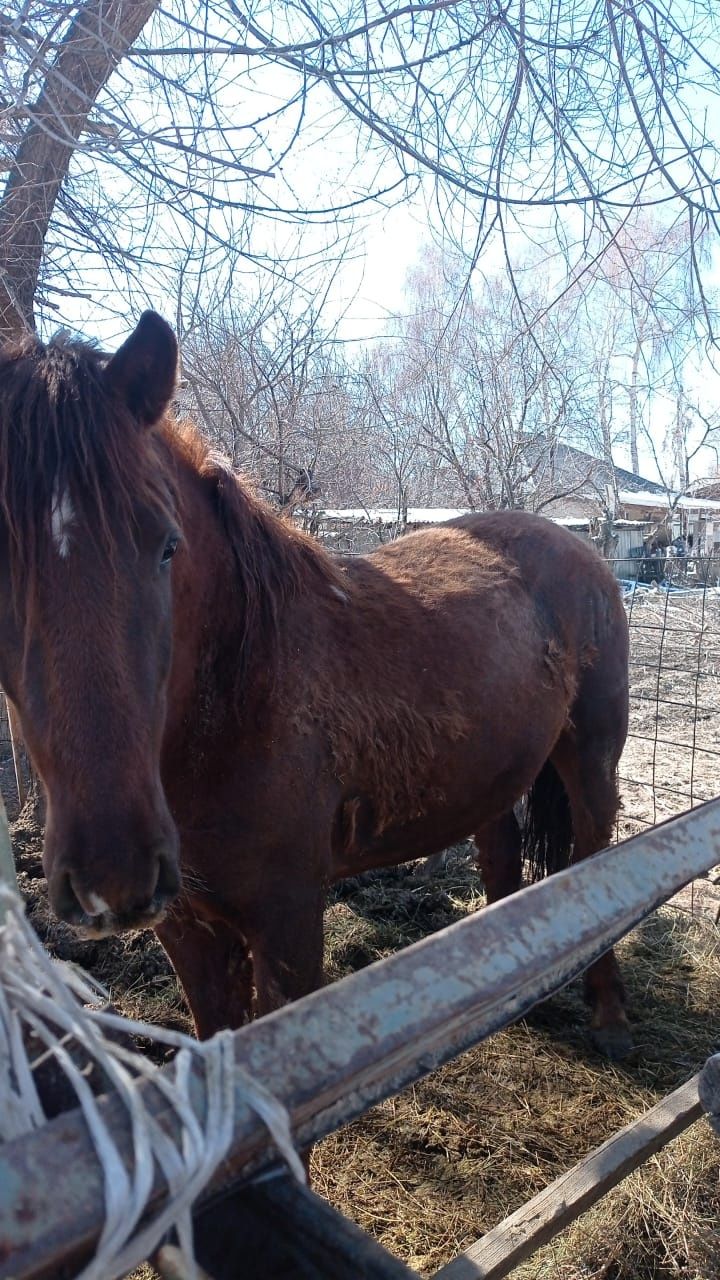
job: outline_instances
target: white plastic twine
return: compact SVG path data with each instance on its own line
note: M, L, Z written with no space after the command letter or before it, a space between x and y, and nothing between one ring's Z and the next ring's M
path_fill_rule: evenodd
M175 1227L187 1277L198 1276L192 1246L192 1205L228 1152L232 1138L237 1097L253 1109L267 1127L278 1150L297 1179L305 1182L305 1171L293 1144L288 1115L282 1104L235 1063L231 1033L223 1032L202 1044L184 1035L119 1017L103 1009L88 1009L82 1005L107 998L100 988L70 965L50 959L26 919L19 894L0 885L0 968L0 1142L18 1138L46 1122L32 1070L49 1055L55 1059L74 1089L97 1154L104 1188L105 1218L95 1256L77 1280L114 1280L125 1275L155 1251L171 1228ZM73 1043L81 1049L83 1059L96 1064L128 1113L133 1149L132 1169L127 1168L82 1070L69 1052ZM178 1048L172 1069L160 1071L144 1057L110 1040L105 1033L121 1031ZM136 1084L148 1080L172 1108L181 1130L177 1144L153 1119ZM157 1170L162 1171L168 1190L166 1205L140 1230ZM193 1066L205 1089L205 1115L201 1123L190 1103L189 1088ZM45 1048L35 1063L28 1062L23 1032L30 1031Z

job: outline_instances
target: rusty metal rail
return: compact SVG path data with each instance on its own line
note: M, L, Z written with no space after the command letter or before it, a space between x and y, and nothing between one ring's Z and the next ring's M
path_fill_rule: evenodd
M713 801L509 898L236 1033L236 1059L279 1097L289 1110L297 1143L306 1146L357 1117L373 1105L509 1023L570 980L674 892L715 864L720 858L720 801ZM87 1255L99 1233L103 1209L97 1165L81 1116L75 1112L62 1115L28 1138L0 1147L0 1277L19 1279L48 1276ZM266 1132L239 1094L232 1154L218 1182L271 1162L273 1154ZM119 1110L110 1098L103 1104L122 1150L129 1151ZM168 1125L174 1123L153 1090L150 1107ZM199 1113L203 1105L198 1087L195 1100ZM156 1203L164 1194L158 1181Z

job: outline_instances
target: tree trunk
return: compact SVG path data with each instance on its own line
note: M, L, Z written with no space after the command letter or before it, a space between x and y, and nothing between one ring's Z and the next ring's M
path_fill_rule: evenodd
M156 8L160 0L89 0L80 8L65 37L30 116L31 121L20 144L0 202L0 341L35 328L34 303L46 234L61 185L66 177L72 156L99 93Z
M642 332L638 337L633 353L631 369L631 381L629 395L629 441L632 469L635 474L639 474L638 433L638 387L639 363L642 346Z
M675 452L678 475L678 486L681 492L686 492L689 488L690 483L689 472L689 462L687 452L687 425L685 411L685 397L684 392L681 388L676 394L676 407L674 437Z

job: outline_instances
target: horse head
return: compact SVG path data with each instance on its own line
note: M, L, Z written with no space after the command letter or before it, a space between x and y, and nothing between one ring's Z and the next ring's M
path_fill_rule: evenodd
M110 358L90 346L58 338L46 346L30 339L0 352L0 682L18 712L25 740L48 797L44 860L51 903L59 917L97 935L156 923L180 888L177 833L162 790L160 762L172 644L171 560L180 540L172 475L162 425L176 386L177 345L172 331L158 315L148 311L124 345Z

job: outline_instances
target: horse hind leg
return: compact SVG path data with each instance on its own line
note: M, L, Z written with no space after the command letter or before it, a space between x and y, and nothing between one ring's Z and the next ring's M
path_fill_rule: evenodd
M606 847L611 841L619 805L619 798L615 771L617 762L613 748L598 740L580 747L574 732L568 731L561 738L551 758L567 792L572 820L574 843L572 862L580 861ZM616 957L612 948L589 967L585 975L585 994L592 1011L591 1032L594 1045L611 1060L621 1060L632 1050L633 1044L626 1011L625 991Z

